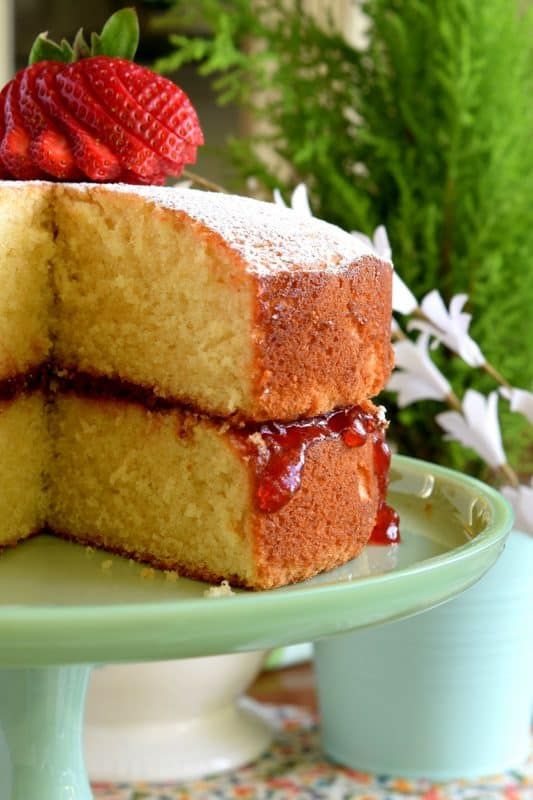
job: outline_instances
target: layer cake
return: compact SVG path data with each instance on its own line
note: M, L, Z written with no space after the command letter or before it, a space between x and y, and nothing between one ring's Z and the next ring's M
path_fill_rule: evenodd
M385 424L369 400L385 385L392 363L390 342L391 268L338 228L256 200L168 188L0 182L0 478L0 544L11 544L45 527L63 536L99 546L201 579L225 579L250 588L268 588L304 578L354 557L368 540L384 500L388 453L383 441Z

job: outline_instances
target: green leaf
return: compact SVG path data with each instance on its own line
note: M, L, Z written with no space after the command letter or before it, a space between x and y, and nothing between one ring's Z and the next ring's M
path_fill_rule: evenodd
M118 11L107 20L99 36L95 34L91 37L91 43L97 52L92 51L94 56L100 54L133 60L139 43L139 26L137 14L134 8L125 8Z
M64 43L71 49L73 62L74 61L91 56L91 50L84 37L83 29L80 27L75 37L72 48L70 46L66 40L62 40L62 44Z
M60 45L48 38L48 32L44 32L38 35L31 49L28 62L29 65L48 60L68 63L72 61L72 50L66 41Z
M94 56L100 55L104 55L104 51L100 35L95 32L91 33L91 55Z
M60 46L63 52L69 59L70 62L75 60L74 52L73 48L67 40L63 38L61 41Z

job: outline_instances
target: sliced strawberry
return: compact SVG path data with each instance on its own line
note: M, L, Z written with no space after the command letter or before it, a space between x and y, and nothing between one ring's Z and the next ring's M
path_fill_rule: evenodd
M204 138L201 130L196 112L187 95L177 86L169 80L150 71L139 67L133 63L120 59L117 63L117 72L131 93L140 105L168 128L173 131L189 145L198 146L204 144Z
M185 146L183 154L183 166L187 163L195 163L198 145L203 144L203 136L196 113L186 94L172 82L134 64L120 60L117 65L117 72L136 98L138 103L150 114L181 138ZM182 168L177 172L173 171L169 173L177 176L181 175Z
M180 174L187 159L186 152L187 147L181 138L171 131L151 114L143 109L118 75L117 70L118 65L122 60L103 57L95 57L80 62L79 68L92 92L109 114L125 128L147 144L159 157L163 158L170 174Z
M0 93L0 144L2 140L5 132L4 108L5 106L5 101L9 85L6 85ZM10 177L9 173L7 169L4 165L0 156L0 179L5 179Z
M8 90L5 98L4 113L5 130L0 147L0 159L5 167L15 178L28 180L42 177L42 172L33 164L29 150L31 141L30 133L25 128L19 105L19 91L22 75L20 71L17 76L8 85Z
M0 93L0 177L30 178L51 177L61 180L78 180L86 177L94 181L124 180L133 183L163 184L166 175L180 176L185 164L195 162L197 147L204 143L196 112L185 93L170 81L125 59L133 58L138 44L138 22L134 8L118 10L106 23L100 34L92 34L90 47L80 29L72 46L63 40L59 44L40 33L31 49L30 66L19 73Z
M19 94L19 105L21 114L25 124L31 135L36 136L45 128L50 124L49 119L34 99L35 89L35 80L38 73L48 68L53 70L54 66L48 67L48 62L42 62L29 67L24 70L21 76Z
M152 174L144 178L129 171L125 170L118 176L117 181L124 183L138 185L146 185L161 186L165 184L165 180L168 173L167 171L160 171L162 172Z
M36 84L36 76L48 68L45 61L28 68L24 71L20 85L19 96L19 105L22 117L31 137L29 152L32 161L46 173L61 180L75 180L81 177L76 165L71 146L68 140L58 129L35 98L37 94Z
M36 138L31 140L30 153L33 161L46 173L60 180L74 181L82 179L82 175L76 164L72 147L67 138L56 130L46 127Z
M122 169L118 158L105 144L95 137L71 114L65 106L55 84L55 77L64 65L56 64L53 70L44 69L36 74L35 85L37 102L56 120L66 134L70 142L75 162L78 167L91 181L110 181L116 179Z
M123 128L101 105L92 93L83 76L82 62L67 65L57 74L56 81L60 95L70 110L80 122L98 134L118 157L123 167L144 178L160 171L160 159L154 151L147 147L136 137Z

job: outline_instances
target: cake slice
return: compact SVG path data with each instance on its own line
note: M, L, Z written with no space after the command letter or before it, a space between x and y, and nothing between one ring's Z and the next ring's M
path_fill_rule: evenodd
M391 268L337 228L258 201L188 190L14 182L0 182L0 208L4 209L0 274L5 280L0 296L0 545L11 544L43 529L204 580L227 579L246 588L268 588L306 578L356 557L383 516L389 454L384 441L385 424L368 399L382 389L391 370L390 322Z

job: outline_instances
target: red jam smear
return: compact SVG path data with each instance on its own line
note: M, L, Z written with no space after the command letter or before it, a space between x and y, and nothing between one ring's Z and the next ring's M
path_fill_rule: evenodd
M311 444L324 440L341 439L347 447L361 447L370 439L373 443L374 463L378 484L379 503L376 525L370 540L374 544L389 544L400 542L398 515L385 503L390 463L390 450L384 439L384 426L377 417L359 406L355 406L328 413L319 417L304 419L288 423L274 422L265 423L254 430L250 428L245 430L247 437L257 432L262 438L259 446L258 476L256 492L256 504L261 511L268 513L280 510L300 488L307 450Z
M369 544L388 545L400 542L399 517L396 511L387 504L385 500L388 486L388 480L391 457L391 450L382 435L374 438L374 463L378 484L379 499L378 511L375 525L369 540Z
M368 543L375 545L386 545L395 544L400 542L399 520L399 514L391 507L387 503L382 501L379 506L375 525Z
M8 378L0 380L0 402L10 401L23 394L29 394L38 390L46 390L48 374L46 364L39 367L29 370L25 373L17 374Z

